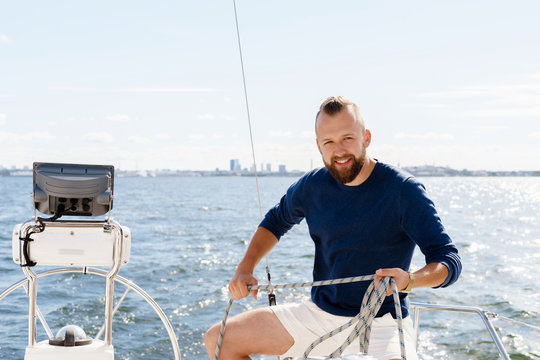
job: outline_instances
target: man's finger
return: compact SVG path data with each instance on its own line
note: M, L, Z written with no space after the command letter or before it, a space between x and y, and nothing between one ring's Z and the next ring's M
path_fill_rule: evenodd
M375 274L375 279L374 277L375 283L375 289L377 289L379 287L381 280L385 277L383 269L378 269Z
M395 270L393 269L378 269L375 274L376 288L377 288L383 278L388 276L393 277L397 275ZM389 296L393 294L393 291L391 286L389 286L386 296Z

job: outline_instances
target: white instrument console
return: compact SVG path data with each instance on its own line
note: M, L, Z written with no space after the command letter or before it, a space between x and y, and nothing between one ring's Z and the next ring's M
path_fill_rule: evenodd
M116 237L120 237L121 265L127 264L130 257L131 235L129 228L124 226L95 222L60 221L45 223L44 231L34 232L40 224L32 221L23 224L19 224L14 227L12 235L12 256L15 263L24 265L26 263L23 255L24 239L30 231L30 240L28 244L28 252L30 260L35 262L39 265L68 266L104 266L111 267L113 263Z

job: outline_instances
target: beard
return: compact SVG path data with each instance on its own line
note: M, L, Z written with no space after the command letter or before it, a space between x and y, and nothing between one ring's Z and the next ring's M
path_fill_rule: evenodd
M344 185L353 181L358 175L362 169L365 162L366 156L365 148L359 157L351 156L351 163L348 167L342 168L338 167L335 163L337 157L333 157L330 164L323 160L326 168L333 177L339 182Z

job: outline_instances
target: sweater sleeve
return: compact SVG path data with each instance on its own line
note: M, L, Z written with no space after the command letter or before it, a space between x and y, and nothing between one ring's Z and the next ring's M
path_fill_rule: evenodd
M301 178L288 189L285 195L281 198L280 202L268 211L259 226L266 228L268 230L274 234L278 240L289 230L296 224L299 224L305 216L304 213L301 202L301 198L304 186L304 178Z
M444 227L432 201L428 198L424 186L413 177L409 177L403 184L400 200L401 224L404 230L411 240L417 244L425 257L426 264L436 262L444 264L448 268L449 274L447 278L439 287L445 287L450 285L456 281L460 275L462 268L461 260L456 247L452 242Z

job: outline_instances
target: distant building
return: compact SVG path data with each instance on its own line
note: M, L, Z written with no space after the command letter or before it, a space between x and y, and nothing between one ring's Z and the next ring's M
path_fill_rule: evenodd
M241 166L239 160L240 159L231 159L230 162L230 171L234 172L241 171Z
M272 171L271 169L271 165L272 164L268 163L266 165L266 171L270 173Z
M280 164L278 167L279 171L278 169L279 173L284 173L288 172L286 170L286 165Z

